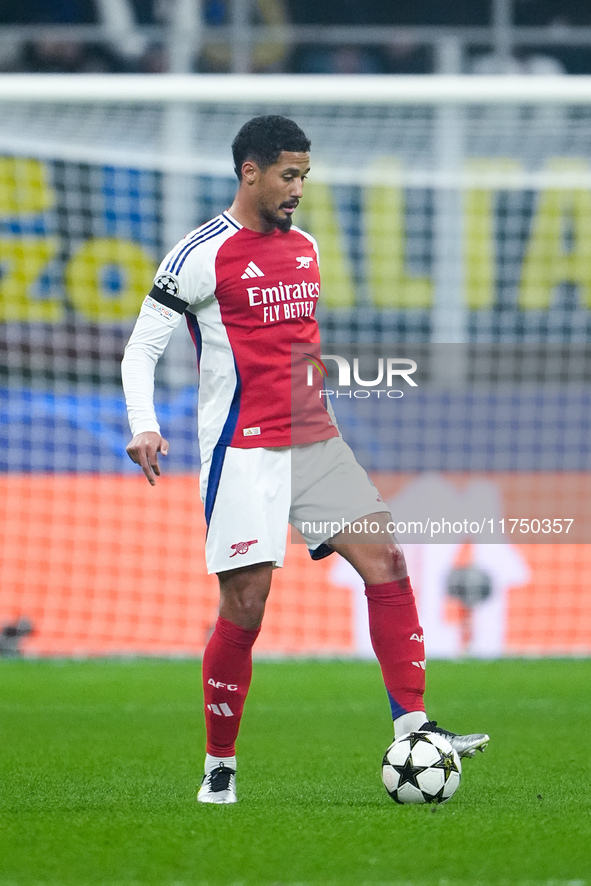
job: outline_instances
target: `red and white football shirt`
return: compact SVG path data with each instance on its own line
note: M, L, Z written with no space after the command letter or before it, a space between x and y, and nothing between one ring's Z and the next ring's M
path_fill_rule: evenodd
M184 312L197 350L200 376L199 437L202 461L208 460L216 448L228 446L241 448L290 446L292 441L292 345L308 345L311 352L319 354L319 331L314 315L320 291L317 244L311 236L294 227L288 232L257 233L242 226L225 212L186 236L166 257L158 269L153 289L147 297L126 350L124 380L132 433L159 429L153 406L153 368ZM313 385L303 392L306 407L305 442L324 440L339 434L320 397L321 379L315 377Z

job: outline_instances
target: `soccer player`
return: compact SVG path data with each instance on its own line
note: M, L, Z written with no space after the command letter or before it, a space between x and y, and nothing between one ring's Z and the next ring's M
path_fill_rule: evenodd
M260 629L274 568L283 565L288 523L300 530L315 560L336 551L353 565L365 582L372 643L381 668L392 711L395 736L418 730L444 733L461 756L472 756L490 741L486 734L455 735L429 721L424 709L425 663L422 631L402 551L386 528L391 516L379 494L343 440L320 395L320 382L308 389L301 405L302 426L292 427L292 345L303 346L307 354L319 354L319 330L313 314L321 291L316 240L292 224L310 167L310 142L296 123L279 115L253 118L240 129L232 145L238 188L231 208L189 234L163 259L127 346L123 362L123 381L133 437L126 450L153 486L160 475L159 454L167 456L170 443L161 435L153 404L154 367L184 314L196 347L200 379L198 416L201 459L200 487L207 525L205 553L208 572L218 574L220 595L219 617L203 656L203 683L207 744L203 779L198 794L199 802L224 804L236 802L236 740L252 673L252 649ZM351 536L345 525L366 518L382 533ZM329 538L322 534L322 527L337 519L345 529Z

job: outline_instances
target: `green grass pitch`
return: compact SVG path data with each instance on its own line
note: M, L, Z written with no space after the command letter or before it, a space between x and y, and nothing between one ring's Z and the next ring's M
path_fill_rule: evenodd
M441 807L399 807L388 798L380 782L380 759L391 738L387 704L377 665L352 662L257 662L239 744L239 803L232 807L202 807L194 800L204 753L199 662L153 660L64 662L0 661L0 883L26 886L66 884L161 884L183 886L190 884L386 884L444 886L491 884L536 884L580 886L591 881L591 660L431 663L428 670L428 710L445 727L460 731L485 730L492 734L488 752L465 762L462 783L453 800Z

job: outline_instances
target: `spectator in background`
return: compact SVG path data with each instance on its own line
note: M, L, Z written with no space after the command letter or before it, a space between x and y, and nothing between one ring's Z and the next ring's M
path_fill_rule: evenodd
M137 73L165 73L169 70L168 51L166 45L160 42L149 43L137 62Z
M428 0L399 0L395 3L385 3L381 0L290 0L289 8L292 21L296 24L399 26L401 28L412 25L475 25L488 24L490 17L490 0L473 0L469 5L461 0L449 0L445 3ZM302 45L294 49L291 71L307 73L371 73L420 74L434 72L433 53L430 46L418 44L402 31L401 38L389 45L367 46L346 47L345 54L342 49L326 45L322 46Z
M281 36L277 39L259 42L253 47L252 64L252 72L270 72L283 70L288 51L287 39ZM217 41L210 41L205 45L197 62L197 69L204 72L228 72L232 70L232 45L225 39ZM255 24L268 24L279 28L289 22L288 12L285 0L250 0L251 21ZM207 25L214 27L231 25L231 0L203 0L204 19Z
M493 52L477 56L469 62L469 73L483 75L504 75L508 74L517 75L558 75L565 74L566 70L559 60L552 55L533 52L529 52L521 48L516 48L510 55L508 59L504 59Z
M124 60L107 45L102 43L92 43L47 37L26 42L23 47L21 58L21 70L32 73L123 73L129 70Z
M432 53L431 49L416 43L410 39L402 39L387 45L373 46L341 45L337 46L313 46L301 47L294 53L292 70L297 73L322 74L423 74L432 72L433 68Z
M0 62L5 70L16 69L39 73L81 73L98 72L119 73L136 70L163 70L162 62L149 44L137 30L136 24L155 24L158 16L164 16L169 5L165 0L50 0L21 0L16 4L0 0L0 24L25 25L101 25L108 35L105 39L89 41L75 38L66 39L49 35L27 41L13 54L9 64L7 59Z
M96 41L91 42L74 39L65 39L49 35L25 41L13 59L12 67L26 72L39 73L83 73L106 72L119 73L130 69L127 61L111 42ZM40 0L21 0L17 5L3 2L0 8L0 23L13 24L62 25L66 24L81 25L104 24L104 13L107 6L111 11L126 0L57 0L46 2Z
M391 74L409 75L433 73L434 69L433 52L432 47L416 43L410 35L404 36L381 49L385 71Z
M310 45L299 47L294 53L292 64L292 72L310 74L369 74L386 73L385 67L378 48L366 46L344 45L333 46L329 45Z
M514 0L514 20L516 26L546 26L558 31L567 27L591 27L591 3L579 0ZM552 48L552 56L560 62L565 72L571 74L591 74L591 47L586 45L576 46L557 46Z

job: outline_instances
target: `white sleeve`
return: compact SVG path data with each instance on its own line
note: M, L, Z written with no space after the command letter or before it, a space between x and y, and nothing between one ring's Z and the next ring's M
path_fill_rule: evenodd
M188 305L197 305L215 292L215 275L213 262L208 252L191 248L191 237L180 242L162 262L156 274L153 288L145 299L139 316L126 348L122 364L122 377L130 426L133 435L148 431L160 432L154 406L154 377L156 364L166 347L174 329L178 326ZM188 250L178 271L165 270L179 250Z
M177 313L171 320L164 322L156 315L142 309L125 350L122 366L122 377L130 427L133 436L146 431L154 431L160 434L160 428L156 417L154 405L154 380L155 366L166 347L174 329L180 323L181 315Z

